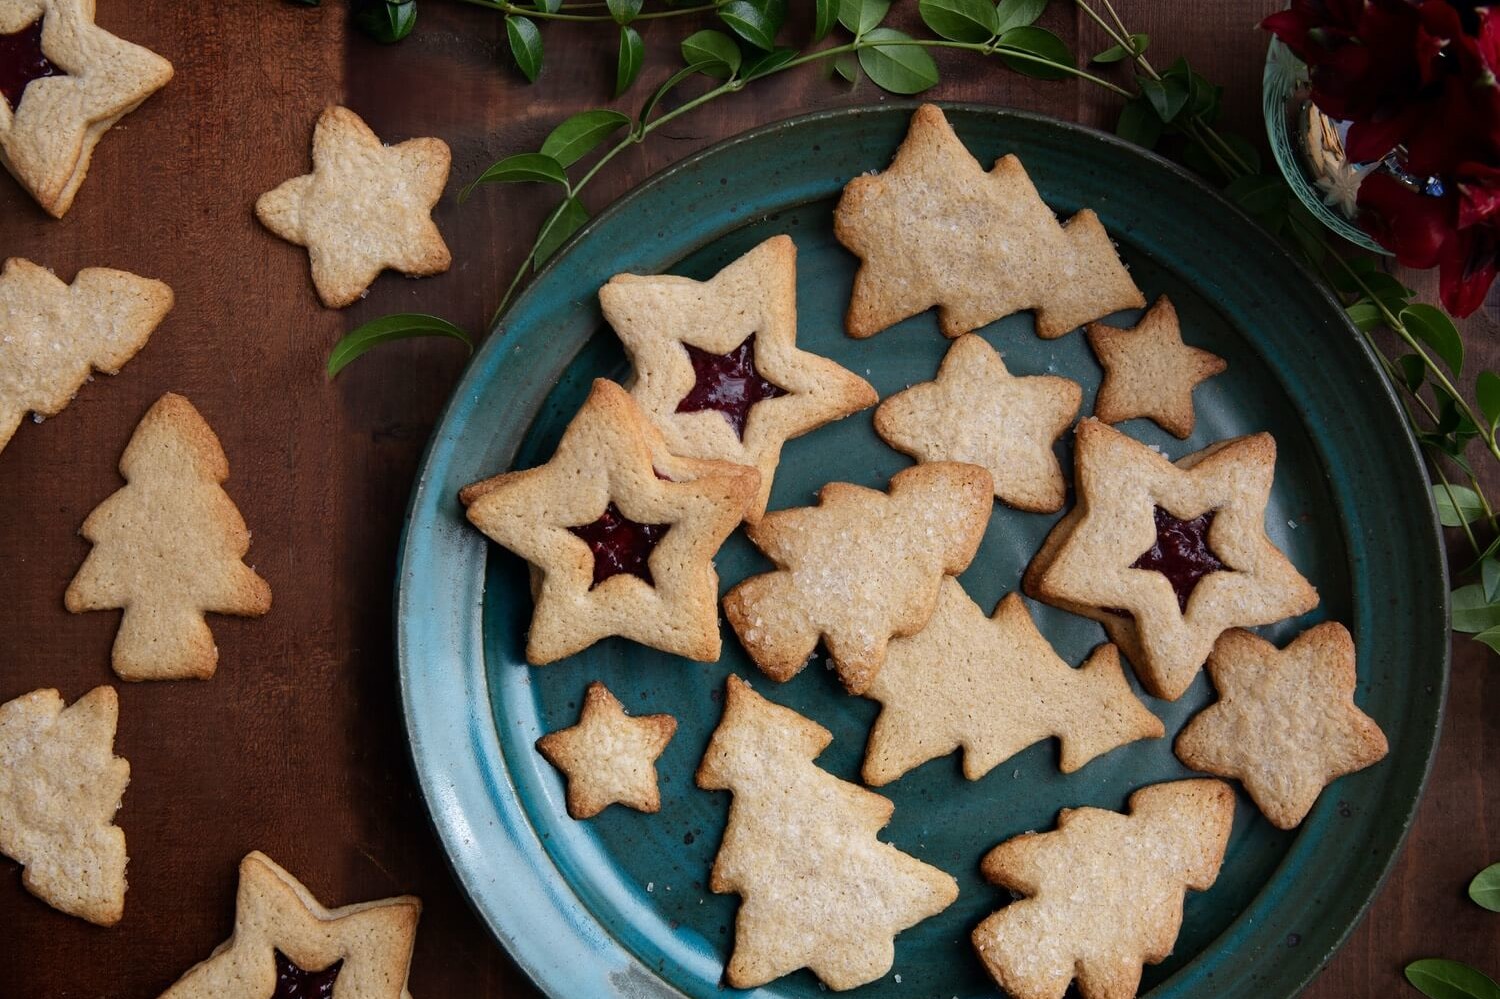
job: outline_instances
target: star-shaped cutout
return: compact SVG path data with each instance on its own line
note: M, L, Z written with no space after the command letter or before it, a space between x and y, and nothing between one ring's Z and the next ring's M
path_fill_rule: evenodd
M1193 591L1204 577L1227 568L1215 555L1208 540L1215 514L1211 511L1190 519L1177 518L1159 505L1153 512L1157 536L1151 547L1131 564L1131 568L1156 571L1165 576L1176 594L1180 611L1185 613Z
M1223 441L1172 464L1158 452L1091 418L1078 424L1075 452L1078 505L1054 527L1025 574L1024 587L1032 596L1103 622L1113 641L1125 651L1148 693L1173 701L1188 688L1219 635L1229 628L1267 624L1308 611L1318 604L1317 592L1265 534L1265 512L1274 473L1276 441L1265 433ZM1171 579L1156 568L1136 567L1137 560L1160 542L1156 508L1183 522L1214 512L1205 540L1224 569L1199 577L1183 610Z
M1163 736L1163 724L1131 694L1114 645L1100 646L1078 670L1067 666L1037 629L1019 595L1007 594L989 619L952 577L944 579L936 612L921 632L891 642L886 661L865 695L884 705L870 735L862 775L867 784L883 786L919 764L962 748L964 777L974 781L1033 743L1056 736L1061 744L1060 769L1069 774L1098 756L1133 740Z
M428 276L448 270L451 255L430 215L448 180L451 157L447 144L437 138L418 138L386 147L357 114L344 107L330 107L320 115L313 137L313 172L287 181L258 199L255 214L275 235L308 248L314 284L324 305L338 309L357 301L383 269L393 268L409 276Z
M88 171L93 150L106 131L172 78L172 64L149 50L116 37L94 24L94 0L13 0L0 8L0 93L0 160L46 211L59 219L68 211ZM21 56L25 65L11 61Z
M1355 706L1356 666L1354 642L1346 629L1336 622L1325 622L1305 631L1283 650L1248 632L1235 629L1224 634L1216 644L1206 666L1220 699L1192 719L1176 740L1176 752L1183 762L1195 769L1240 780L1263 813L1277 828L1292 829L1301 823L1326 785L1337 777L1361 770L1386 757L1388 742L1377 724Z
M1124 329L1091 322L1086 329L1089 342L1105 371L1095 404L1096 417L1111 424L1138 417L1149 418L1181 440L1191 436L1196 421L1192 393L1197 384L1227 369L1226 361L1212 353L1183 344L1177 314L1169 299L1162 295L1134 328Z
M228 941L188 971L162 995L160 999L329 999L335 986L339 995L373 999L409 999L405 985L422 903L414 897L402 896L328 909L319 904L306 887L261 852L252 852L240 863L234 931Z
M1074 381L1054 376L1015 377L1009 373L1000 355L977 334L960 337L947 352L936 378L885 398L874 415L875 430L889 445L924 462L953 461L977 464L991 472L996 497L1014 507L1035 512L1056 512L1065 502L1065 482L1052 444L1071 423L1080 405L1081 389Z
M642 410L620 386L600 378L566 430L552 458L543 466L502 474L467 487L459 494L471 522L490 538L533 564L535 607L526 649L527 660L537 666L574 654L606 636L618 635L668 652L703 661L718 659L720 640L716 602L718 579L712 560L723 541L741 521L758 488L759 476L753 467L675 456ZM621 537L638 531L607 530L600 522L611 507L628 522L655 527L648 552L624 550L637 543ZM643 570L598 572L599 557ZM611 547L605 538L615 538L621 547Z
M612 804L619 803L648 814L660 811L660 798L655 763L676 732L676 719L669 714L629 717L620 702L600 681L589 685L578 724L543 736L535 744L544 757L567 776L567 810L574 819L591 818Z
M835 213L835 236L861 260L845 325L851 337L866 337L936 305L942 333L953 338L1020 310L1035 310L1037 334L1051 339L1120 309L1145 307L1146 302L1117 255L1113 243L1093 211L1085 209L1061 225L1013 154L1004 156L989 173L967 150L936 105L924 105L915 113L907 136L887 171L857 177L847 185Z
M781 451L786 441L876 403L878 396L868 383L830 360L797 348L796 283L796 247L784 234L764 241L704 283L680 276L615 275L599 292L602 310L629 353L636 373L630 393L660 428L674 453L751 465L761 472L760 491L746 518L754 522L765 512Z

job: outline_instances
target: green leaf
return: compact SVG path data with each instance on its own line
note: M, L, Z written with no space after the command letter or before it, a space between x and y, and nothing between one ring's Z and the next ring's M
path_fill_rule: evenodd
M628 25L621 27L614 96L617 98L630 88L638 77L643 64L644 48L642 37L636 29Z
M658 87L643 105L636 119L638 128L648 122L652 113L661 100L673 89L685 80L699 73L705 72L707 67L714 64L710 62L700 62L689 64L676 72Z
M567 180L562 163L547 153L520 153L505 157L493 164L459 193L459 203L465 202L477 186L484 184L530 182L551 183L566 186Z
M681 44L681 52L685 62L705 66L703 74L720 79L727 79L739 69L742 57L739 47L731 37L717 30L705 29L688 36Z
M1236 178L1225 189L1226 195L1248 213L1255 216L1265 215L1278 209L1285 204L1289 190L1280 178L1262 174L1254 174Z
M759 54L744 65L742 69L742 78L746 80L753 80L775 72L793 60L798 54L796 50L790 48L782 47L766 53Z
M1160 139L1164 127L1147 100L1143 98L1135 98L1126 102L1121 111L1115 130L1120 137L1149 149L1154 148Z
M1455 375L1461 375L1464 357L1463 341L1454 323L1442 310L1424 303L1415 303L1402 309L1399 316L1409 332L1433 349Z
M1481 584L1468 584L1454 590L1451 595L1452 615L1452 626L1454 631L1470 634L1477 634L1500 626L1500 606L1486 600Z
M721 21L737 35L748 43L760 49L770 51L775 45L774 40L777 28L772 19L759 7L747 0L732 0L718 9L718 15Z
M643 4L643 0L606 0L606 6L611 16L617 24L624 26L630 24L639 14Z
M999 53L1003 62L1012 70L1037 79L1050 80L1064 79L1071 75L1067 70L1006 54L1005 47L1043 58L1048 62L1072 68L1075 64L1073 55L1061 38L1049 30L1033 26L1020 26L1005 30L1000 37L1001 49Z
M630 122L629 118L620 112L608 109L596 109L575 114L566 119L551 132L543 143L540 151L542 156L551 157L560 167L565 168L576 162L603 142L609 135Z
M1427 368L1421 358L1414 354L1407 354L1397 359L1397 364L1401 371L1404 382L1410 391L1415 392L1421 387L1425 380Z
M1225 131L1221 131L1217 133L1232 150L1238 162L1251 172L1261 172L1262 164L1262 159L1259 151L1252 142L1239 134Z
M539 269L561 246L589 220L588 212L576 198L570 197L562 202L545 221L538 235L536 247L533 254L533 265Z
M1484 506L1477 493L1469 487L1453 484L1445 485L1439 482L1431 487L1441 523L1445 527L1457 527L1467 523L1472 523L1484 515Z
M1497 424L1500 423L1500 376L1490 371L1483 371L1477 377L1475 391L1480 410L1488 425L1488 430L1493 433Z
M1480 971L1459 962L1443 959L1422 959L1408 964L1405 969L1405 975L1408 981L1430 999L1500 999L1500 985Z
M843 26L858 37L863 35L877 27L884 19L891 5L891 0L839 0L838 19Z
M963 42L986 42L995 35L998 21L996 9L989 0L919 0L918 7L922 20L934 33L945 39Z
M1359 300L1347 306L1345 310L1350 320L1359 330L1367 332L1379 326L1382 320L1381 314L1375 304L1367 300Z
M317 7L321 5L321 0L288 0L291 4L310 7Z
M1099 53L1090 61L1100 64L1105 64L1117 62L1127 59L1133 59L1145 52L1149 46L1150 40L1148 35L1141 33L1133 33L1128 38L1130 48L1117 44Z
M1500 600L1500 562L1492 557L1486 557L1480 561L1481 583L1486 599L1493 603ZM1500 882L1497 882L1497 888L1500 888Z
M402 0L398 2L381 2L377 0L359 9L355 15L356 24L366 34L382 44L390 44L401 40L408 36L414 28L417 12L415 0Z
M863 34L864 40L875 43L872 47L860 49L858 54L861 67L876 85L889 92L903 95L919 93L938 83L939 75L936 65L930 54L923 48L911 45L882 45L881 42L910 41L909 35L891 28L875 28Z
M1477 904L1492 911L1500 912L1500 863L1494 863L1482 870L1471 882L1468 889L1469 897Z
M336 344L327 361L327 377L332 380L349 364L374 347L393 340L433 336L446 337L462 341L472 353L473 343L469 335L462 329L438 317L422 314L394 314L370 321L349 332Z
M543 50L540 32L535 23L527 18L516 15L507 15L504 20L510 49L518 67L530 82L535 82L541 71L543 60Z
M560 12L563 0L533 0L533 8L541 12L548 13L555 13Z
M1158 116L1165 123L1171 123L1187 104L1190 95L1186 86L1179 79L1168 77L1158 80L1144 76L1138 76L1137 81L1143 94L1147 97Z
M814 14L813 41L821 41L831 30L838 19L839 7L839 0L816 0Z
M1027 26L1033 24L1045 10L1048 0L1000 0L997 10L996 32L1002 34L1014 28Z
M835 58L833 66L836 73L851 84L858 82L862 72L857 57L851 53L846 53Z
M1483 643L1496 653L1500 653L1500 627L1495 627L1479 633L1473 636L1474 640Z

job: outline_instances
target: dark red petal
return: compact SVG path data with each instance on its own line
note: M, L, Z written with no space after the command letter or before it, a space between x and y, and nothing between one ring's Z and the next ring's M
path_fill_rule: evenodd
M1458 225L1461 229L1476 225L1500 211L1500 168L1474 162L1460 164L1456 172L1459 195Z
M1415 115L1409 111L1380 120L1359 121L1352 124L1345 138L1346 153L1351 161L1359 163L1379 160L1404 140L1411 129Z
M1426 269L1436 265L1446 242L1455 235L1453 197L1433 197L1413 192L1390 176L1376 172L1367 177L1359 186L1358 205L1363 210L1360 222L1384 247L1392 251L1403 265Z
M1466 230L1444 248L1440 265L1440 297L1443 305L1452 316L1461 318L1474 312L1482 305L1495 278L1500 260L1500 233L1491 226L1481 226Z

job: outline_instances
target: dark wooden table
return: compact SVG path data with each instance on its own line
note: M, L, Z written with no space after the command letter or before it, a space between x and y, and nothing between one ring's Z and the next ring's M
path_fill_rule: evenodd
M221 435L232 466L228 489L255 534L249 560L273 586L276 606L264 620L213 619L223 661L212 681L123 685L117 750L131 761L132 781L117 819L128 833L131 884L123 923L105 931L58 914L23 892L16 864L0 860L0 994L21 998L154 996L230 932L237 861L251 848L267 851L330 905L412 891L426 903L410 983L416 997L525 997L536 993L473 915L448 870L411 775L399 717L390 640L392 568L400 522L421 448L464 362L453 344L427 341L383 348L328 385L321 372L329 347L355 323L393 311L431 311L480 330L546 207L531 188L489 189L460 208L453 193L500 154L532 148L566 114L605 101L613 81L610 29L549 27L544 79L527 87L504 55L500 17L440 0L422 0L419 28L401 45L383 48L349 31L340 5L308 9L273 0L100 0L99 23L170 58L177 78L102 142L76 205L64 221L49 220L9 179L0 175L0 256L22 255L68 276L87 265L117 266L170 283L178 304L143 352L118 377L89 384L60 418L22 428L0 457L0 701L52 685L70 701L113 677L108 664L116 614L68 615L61 595L89 547L76 533L88 511L120 485L115 464L138 418L164 390L187 394ZM1414 957L1446 955L1500 971L1500 921L1465 900L1467 879L1500 855L1500 668L1479 645L1459 641L1441 753L1403 858L1360 927L1307 994L1324 999L1411 994L1398 969ZM436 134L454 148L453 181L436 217L455 254L453 270L433 280L379 279L366 300L343 312L321 309L310 288L306 253L269 235L251 217L255 196L307 168L312 121L331 102L352 106L386 141ZM1133 0L1118 4L1133 30L1150 32L1160 66L1181 54L1226 89L1227 121L1256 136L1264 38L1254 25L1278 0L1189 5ZM884 100L868 82L852 90L808 67L686 117L617 161L585 198L594 210L683 155L751 126L814 109ZM938 97L1012 105L1107 127L1115 104L1088 84L1034 82L959 53L946 53ZM668 70L685 25L647 25L648 73L620 105L630 111ZM1102 48L1097 33L1063 1L1042 22L1086 52ZM1470 338L1470 357L1500 364L1500 344L1485 334ZM1494 311L1469 327L1492 334Z

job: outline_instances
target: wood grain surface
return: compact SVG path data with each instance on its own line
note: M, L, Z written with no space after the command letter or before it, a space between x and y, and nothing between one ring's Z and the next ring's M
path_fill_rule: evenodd
M357 323L393 311L430 311L480 330L551 200L536 188L487 189L460 208L455 191L500 154L532 148L566 114L607 101L616 38L610 28L548 26L544 79L528 87L507 59L498 15L442 0L422 0L418 29L405 43L383 48L352 32L341 4L311 9L273 0L98 0L99 23L170 58L177 78L103 140L72 213L50 221L10 179L0 174L0 256L24 256L69 277L84 265L117 266L170 283L178 304L143 352L115 378L97 378L61 416L24 426L0 455L0 701L53 685L70 701L113 677L108 664L116 613L66 614L61 595L89 547L76 533L88 511L120 485L115 464L138 418L167 389L187 395L220 434L232 467L228 489L255 534L248 559L273 587L276 605L264 620L212 619L222 661L212 681L120 686L119 749L133 773L118 820L128 834L131 884L123 924L106 931L60 915L23 892L17 864L0 860L0 995L20 999L154 996L229 934L237 861L250 849L264 849L331 905L411 891L426 903L410 983L416 997L532 997L537 994L472 914L447 868L409 770L391 660L391 587L397 535L420 450L464 362L454 343L429 341L384 347L327 384L322 363L337 337ZM1500 971L1500 920L1465 900L1467 879L1500 854L1500 666L1477 644L1459 641L1441 753L1404 856L1359 929L1306 994L1321 999L1414 995L1399 975L1406 960L1441 954ZM454 147L453 179L436 217L455 254L453 270L432 280L380 277L365 300L342 312L320 308L310 286L306 253L269 235L251 216L255 196L307 168L315 115L335 101L353 107L386 141L436 134ZM1222 0L1211 5L1129 0L1118 4L1133 30L1149 32L1159 66L1182 54L1225 90L1228 123L1256 137L1265 36L1254 27L1277 0ZM852 89L809 66L679 120L616 161L584 198L594 210L681 156L746 128L806 111L885 99L868 83ZM930 96L1016 106L1108 128L1116 105L1088 84L1034 82L961 53L943 54L944 81ZM688 24L646 23L647 72L619 106L631 111L673 64ZM1086 53L1104 46L1068 4L1055 1L1043 22ZM1469 325L1471 358L1500 367L1494 307Z

